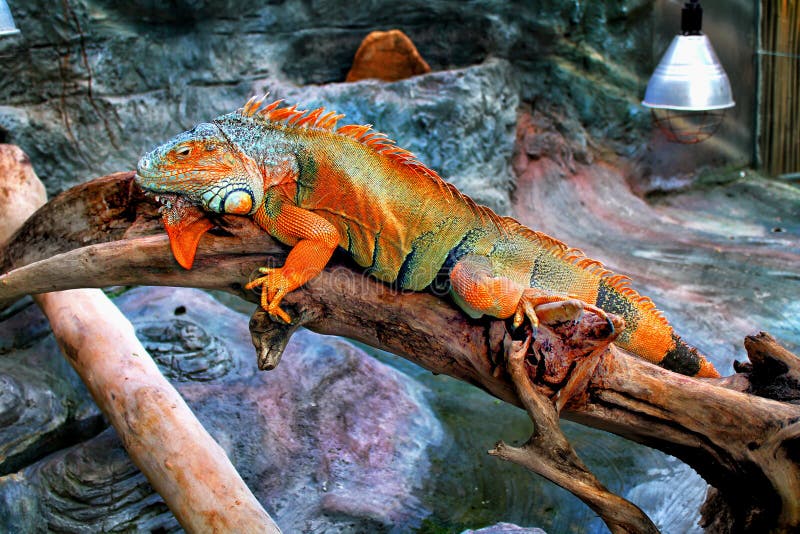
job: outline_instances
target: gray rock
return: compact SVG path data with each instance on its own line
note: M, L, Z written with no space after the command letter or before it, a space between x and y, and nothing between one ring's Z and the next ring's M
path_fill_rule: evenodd
M115 299L115 303L134 325L137 336L150 354L157 362L162 373L174 383L191 382L225 382L250 378L258 373L248 327L248 318L228 309L202 291L159 287L155 288L137 288L123 294Z
M290 93L299 100L314 99L347 108L353 119L367 121L414 150L423 161L494 208L506 211L511 179L503 160L512 147L507 122L513 119L519 98L540 105L555 104L564 115L583 124L592 135L637 145L650 120L635 104L651 67L651 1L601 2L499 2L491 0L463 3L412 0L402 4L378 1L360 3L357 9L335 0L238 3L231 0L175 1L72 0L55 5L44 0L9 3L23 37L1 42L0 141L16 143L26 151L51 194L101 174L133 168L139 156L153 145L197 123L234 109L265 86L309 86ZM389 89L379 83L356 84L358 88L319 89L313 85L343 81L360 41L372 30L396 27L408 34L434 70L459 69L497 57L510 62L504 69L492 63L481 73L459 71L416 78Z
M669 457L650 468L647 473L649 480L639 483L626 492L625 498L637 504L652 520L662 533L702 534L703 530L698 523L698 510L705 499L709 487L695 471L675 458Z
M270 373L257 372L245 316L229 310L200 290L140 287L121 296L116 301L136 327L139 336L212 435L221 444L251 489L285 531L338 532L344 530L387 530L393 525L415 526L429 513L416 496L429 471L429 450L439 444L444 433L425 400L422 388L403 374L372 359L346 341L299 331L290 343L280 366ZM160 529L170 533L179 527L167 508L127 457L113 429L54 454L0 480L0 530L34 532L42 529L69 532L111 532ZM0 408L16 406L19 395L10 392L0 399ZM15 414L8 408L0 418L12 419ZM51 359L64 360L51 352Z
M17 473L0 478L0 531L12 533L67 532L71 533L181 531L180 526L159 495L155 493L147 480L130 460L113 429L108 429L93 439L50 456Z
M21 312L0 324L0 432L0 475L6 475L62 447L70 445L98 433L105 425L101 415L78 376L62 356L52 336L46 337L47 321L36 306L29 306Z
M490 526L475 530L466 530L461 533L463 534L547 534L544 530L534 527L523 527L510 523L501 522Z

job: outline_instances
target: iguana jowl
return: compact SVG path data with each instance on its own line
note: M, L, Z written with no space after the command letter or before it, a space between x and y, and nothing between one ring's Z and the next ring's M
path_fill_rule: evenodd
M275 102L263 107L263 99L251 99L244 107L177 136L140 158L136 181L146 191L157 194L166 205L163 218L177 262L190 269L199 239L212 225L203 211L249 216L267 232L292 248L282 268L261 268L263 275L248 284L249 288L262 286L261 306L271 314L291 323L290 317L279 307L283 297L321 272L338 246L345 250L372 275L405 289L423 290L445 272L453 300L471 316L513 317L517 326L527 317L535 326L537 305L577 298L587 308L603 315L603 310L623 316L627 325L616 341L622 347L646 359L683 374L706 377L720 376L711 364L679 338L649 298L641 296L628 286L628 277L613 274L597 262L557 240L479 206L386 137L365 125L335 126L342 116L319 108L309 112Z

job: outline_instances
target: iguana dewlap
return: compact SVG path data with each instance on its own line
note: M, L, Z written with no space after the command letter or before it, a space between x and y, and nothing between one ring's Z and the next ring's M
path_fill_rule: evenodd
M650 299L631 290L626 277L614 274L573 248L475 203L390 140L367 125L335 126L341 116L320 108L309 112L292 107L280 107L280 100L262 108L263 100L253 99L242 108L179 135L140 158L136 181L143 189L162 197L167 206L163 218L176 260L190 269L199 239L212 225L203 212L251 216L260 227L292 248L282 268L261 268L262 275L247 286L262 287L261 304L270 314L290 323L290 317L279 307L283 297L321 272L338 246L345 250L371 275L405 289L422 290L443 279L456 304L472 316L514 317L516 325L526 316L536 326L536 305L579 298L586 308L603 314L603 310L624 316L626 327L616 340L620 346L648 360L689 376L719 377L713 366L678 337Z

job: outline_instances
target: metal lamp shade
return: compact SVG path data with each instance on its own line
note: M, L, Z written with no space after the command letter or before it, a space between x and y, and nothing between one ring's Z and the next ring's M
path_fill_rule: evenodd
M10 35L18 34L20 32L15 25L14 21L7 3L5 0L0 0L0 37Z
M724 109L734 107L730 82L715 53L706 35L678 35L673 40L669 48L664 55L649 82L643 103L645 107L691 111L703 111Z

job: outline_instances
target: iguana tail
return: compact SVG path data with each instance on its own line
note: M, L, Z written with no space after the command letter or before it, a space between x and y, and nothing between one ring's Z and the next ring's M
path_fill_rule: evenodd
M640 295L627 285L627 279L613 275L599 278L597 295L595 304L603 310L620 315L626 320L626 328L615 341L619 346L664 368L689 376L716 378L720 376L712 364L693 347L684 342L673 330L671 326L649 298Z

